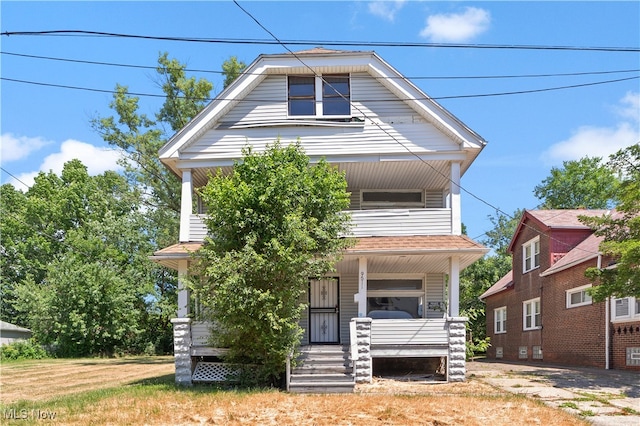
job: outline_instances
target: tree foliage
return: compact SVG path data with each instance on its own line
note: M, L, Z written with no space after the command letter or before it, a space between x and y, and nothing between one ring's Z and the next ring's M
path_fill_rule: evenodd
M237 56L232 56L222 64L223 75L225 76L224 85L223 87L226 88L236 79L240 76L242 72L246 69L247 65L242 61L238 61Z
M499 214L495 216L489 216L489 219L494 226L492 230L486 232L486 238L481 242L486 246L492 249L492 252L468 267L460 275L460 312L469 318L467 325L468 337L468 350L478 350L486 347L488 343L486 333L486 314L484 302L478 298L512 268L512 261L507 249L522 214L522 210L517 210L510 216Z
M303 298L308 288L308 278L326 275L349 242L337 237L348 229L349 217L340 213L350 205L344 175L322 161L312 166L298 143L283 147L277 141L262 153L254 152L250 147L243 150L243 161L235 163L233 171L229 176L217 173L199 193L209 209L206 221L210 236L198 254L197 276L201 278L192 284L192 288L203 309L216 324L213 334L216 345L229 348L228 361L257 365L256 374L261 381L276 381L284 370L286 357L299 343L302 331L298 322L305 306Z
M608 165L619 177L620 183L617 197L619 201L614 214L591 218L587 217L581 217L582 222L595 229L595 234L604 237L604 241L600 245L600 250L604 255L614 259L615 267L601 269L589 268L586 275L601 285L593 287L592 294L595 300L603 300L608 297L625 297L632 296L640 298L640 144L636 144L619 151L610 157Z
M550 175L534 188L534 196L543 201L542 208L547 209L574 209L578 208L595 209L602 209L611 208L616 202L617 189L619 182L612 169L602 162L602 158L596 157L585 157L577 161L565 161L562 168L552 167Z
M51 173L40 173L35 179L35 183L26 193L19 195L7 185L3 186L3 193L12 203L3 205L3 209L13 222L21 225L19 239L17 233L2 241L3 252L13 254L2 258L3 277L6 270L13 276L7 302L10 306L15 319L31 328L37 341L54 346L60 356L77 356L101 353L108 354L116 350L139 351L146 328L141 319L147 320L157 296L151 271L153 267L147 256L151 249L146 231L150 224L142 213L140 193L131 190L125 178L110 170L99 176L89 176L86 167L77 159L65 164L61 176Z

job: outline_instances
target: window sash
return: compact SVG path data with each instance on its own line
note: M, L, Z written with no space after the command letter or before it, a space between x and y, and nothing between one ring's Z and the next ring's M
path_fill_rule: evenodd
M571 289L566 291L567 296L566 305L567 308L571 308L576 307L588 305L592 304L592 298L588 291L591 286L590 285L580 287Z
M523 272L527 272L536 268L540 266L540 244L539 239L536 239L529 241L523 245Z
M498 334L506 332L507 308L506 307L502 307L494 310L494 333Z
M350 115L351 111L350 104L350 95L349 76L339 75L323 75L322 78L323 82L322 97L323 115L327 116L331 115L346 116Z
M301 76L288 76L288 112L290 116L306 116L315 115L316 111L315 106L315 100L316 96L315 91L315 77Z
M523 303L523 330L531 330L540 328L541 324L540 305L540 299L533 299Z

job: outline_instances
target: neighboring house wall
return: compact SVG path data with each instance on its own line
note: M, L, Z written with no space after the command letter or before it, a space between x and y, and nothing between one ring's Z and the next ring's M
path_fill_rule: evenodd
M544 294L542 307L543 317L543 358L545 362L605 368L606 364L606 302L594 303L585 301L584 304L574 303L572 307L567 307L567 290L576 289L592 284L584 275L585 268L597 266L594 259L573 268L558 272L547 277L544 283Z
M601 238L593 235L591 231L582 227L576 219L583 211L558 211L526 212L510 245L513 271L511 285L505 285L509 280L502 279L480 297L486 302L487 333L492 344L487 353L488 358L512 361L540 361L557 364L634 370L640 372L640 306L634 298L614 299L608 307L608 302L593 302L587 291L593 283L584 275L587 268L612 264L611 259L598 255L598 245ZM524 310L528 301L534 301L539 298L540 327L525 331ZM539 242L539 266L525 270L525 248L533 242ZM540 217L553 222L553 226L540 222ZM604 212L589 211L594 216ZM561 221L554 217L566 215Z

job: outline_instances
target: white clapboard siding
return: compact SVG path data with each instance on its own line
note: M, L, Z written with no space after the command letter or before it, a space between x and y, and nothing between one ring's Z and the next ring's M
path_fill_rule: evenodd
M208 231L203 219L207 215L201 214L192 214L190 217L189 241L204 241Z
M371 343L372 347L378 345L384 346L407 345L448 345L448 331L445 319L438 320L416 319L373 319L371 325Z
M434 274L427 274L426 279L426 298L427 302L426 311L426 318L429 319L443 318L446 314L445 287L445 274L436 273Z
M429 190L425 192L425 208L441 208L445 207L444 195L442 191Z
M369 210L349 211L352 218L352 235L356 237L379 236L399 236L422 235L446 235L452 232L450 209L379 209L375 210Z
M303 125L296 120L290 120L287 114L287 89L285 76L269 76L220 120L219 126L209 130L197 141L182 151L183 158L225 158L232 157L241 158L241 149L249 144L259 151L279 137L284 142L299 140L308 156L365 154L369 153L384 154L405 154L408 148L415 153L458 150L459 146L447 137L373 78L364 73L354 75L351 88L352 116L365 120L361 123L335 123L329 127L326 122L313 125Z
M423 235L447 235L452 233L451 209L377 209L375 210L364 210L348 211L352 218L352 227L350 236L358 237L377 236L400 236ZM190 218L190 235L189 240L196 242L203 241L207 233L207 229L202 220L203 215L192 214Z
M204 321L193 321L191 324L191 330L192 346L209 346L210 344L209 339L210 335L211 323Z
M237 124L259 120L281 120L287 118L287 79L285 75L271 75L266 77L263 81L223 118L221 122L232 124Z

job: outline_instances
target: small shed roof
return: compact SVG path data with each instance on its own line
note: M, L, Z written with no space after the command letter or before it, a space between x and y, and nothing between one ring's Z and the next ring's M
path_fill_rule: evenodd
M27 333L31 333L31 330L26 328L15 325L8 322L2 321L0 321L0 332L5 331L22 332Z

